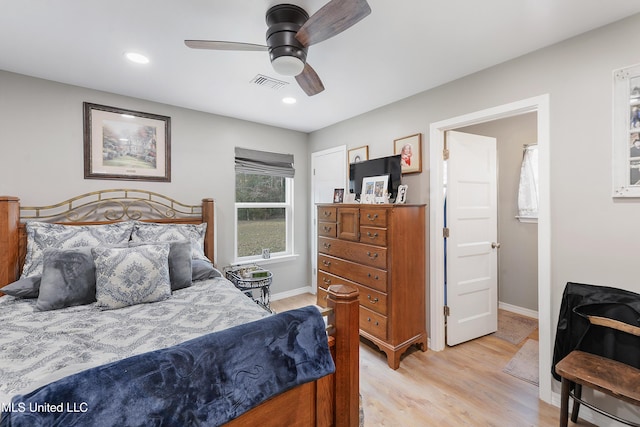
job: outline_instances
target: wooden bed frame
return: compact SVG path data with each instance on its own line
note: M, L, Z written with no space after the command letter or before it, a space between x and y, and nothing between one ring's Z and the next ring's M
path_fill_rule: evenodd
M18 197L0 196L0 296L2 287L19 279L26 254L27 240L25 222L29 220L66 224L85 225L100 224L131 220L166 223L208 223L205 239L205 255L215 261L214 213L215 209L213 198L204 198L201 205L186 205L159 194L143 190L113 189L84 194L54 205L47 206L21 207ZM336 372L319 380L296 387L265 402L227 424L233 426L259 425L264 426L344 426L354 427L359 425L359 330L358 291L347 286L335 285L329 288L328 305L329 344L336 366Z

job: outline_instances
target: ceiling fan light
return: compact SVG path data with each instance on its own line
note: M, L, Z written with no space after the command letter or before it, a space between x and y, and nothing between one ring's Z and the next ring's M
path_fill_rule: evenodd
M281 75L290 76L296 76L300 74L304 69L304 62L300 59L296 57L292 56L280 56L272 60L272 65L275 71Z

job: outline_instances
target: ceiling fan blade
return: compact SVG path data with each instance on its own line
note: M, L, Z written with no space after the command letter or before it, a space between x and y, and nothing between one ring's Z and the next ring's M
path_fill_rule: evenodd
M296 80L299 85L308 96L312 96L317 94L321 92L325 89L319 77L313 68L307 63L301 73L295 77Z
M371 13L371 9L366 0L331 0L308 19L296 34L296 39L305 47L315 44L328 39L340 33L349 28L367 16Z
M246 43L223 41L199 40L185 40L184 42L186 46L196 49L221 50L236 51L268 51L268 46Z

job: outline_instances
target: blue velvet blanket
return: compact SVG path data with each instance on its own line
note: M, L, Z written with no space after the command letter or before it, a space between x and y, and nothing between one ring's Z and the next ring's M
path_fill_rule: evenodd
M267 318L200 337L169 348L143 354L81 372L51 383L28 394L15 396L10 407L3 407L0 427L35 426L176 426L218 426L233 419L267 399L296 386L322 377L336 370L328 348L324 321L316 308L310 306L282 313Z

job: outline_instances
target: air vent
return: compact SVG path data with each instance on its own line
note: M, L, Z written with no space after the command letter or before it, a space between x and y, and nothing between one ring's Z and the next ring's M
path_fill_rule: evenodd
M257 85L275 90L277 90L289 84L284 81L278 80L264 75L258 74L250 82Z

